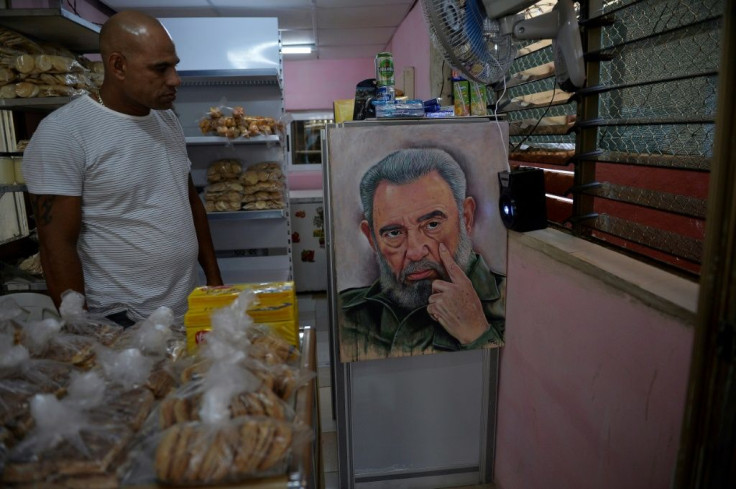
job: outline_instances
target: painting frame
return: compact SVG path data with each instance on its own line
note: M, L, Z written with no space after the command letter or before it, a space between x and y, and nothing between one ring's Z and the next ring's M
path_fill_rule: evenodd
M508 125L485 118L466 118L455 120L387 121L364 121L330 125L325 130L325 201L328 230L330 299L333 313L332 324L340 363L481 348L491 348L504 346L507 233L498 211L499 188L497 174L509 168L505 150L508 139ZM378 252L376 235L360 229L366 220L360 198L360 183L367 170L390 155L424 151L445 153L456 162L465 176L467 197L472 197L474 204L469 235L472 242L472 257L479 257L493 278L493 293L483 292L486 286L472 281L487 317L486 332L475 341L463 342L453 336L443 319L431 321L433 333L423 327L421 321L406 328L392 338L382 312L380 318L373 313L355 319L352 315L375 297L363 294L373 285L381 289L381 269L378 264L384 254ZM388 351L381 347L366 348L362 339L356 341L355 326L360 323L359 337L366 333L373 338L372 329L380 332L380 341L392 343ZM359 304L352 301L345 291L357 292L360 296ZM397 338L406 336L405 331L412 331L403 348ZM438 309L436 305L426 307L426 314ZM456 208L462 214L459 201Z

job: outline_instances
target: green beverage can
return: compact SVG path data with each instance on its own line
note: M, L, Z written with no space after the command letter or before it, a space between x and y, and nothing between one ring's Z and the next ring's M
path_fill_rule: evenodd
M393 87L395 85L394 70L394 65L392 55L390 52L380 52L375 56L376 79L377 85L378 87L385 86L389 86Z

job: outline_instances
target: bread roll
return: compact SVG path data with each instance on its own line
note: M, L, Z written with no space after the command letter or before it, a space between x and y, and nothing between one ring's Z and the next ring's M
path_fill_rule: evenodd
M26 82L22 82L15 85L15 92L18 97L27 98L37 97L40 91L39 86L32 83Z
M23 54L16 57L14 63L14 68L20 73L26 74L30 73L34 70L35 66L35 61L33 56L29 54Z
M34 72L41 73L49 71L53 68L53 66L50 56L43 54L34 56L35 68Z

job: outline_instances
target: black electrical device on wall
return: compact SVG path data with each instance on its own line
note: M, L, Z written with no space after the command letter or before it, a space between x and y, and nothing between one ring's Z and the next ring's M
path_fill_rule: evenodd
M544 175L543 169L522 167L511 171L498 172L498 176L500 187L499 210L502 221L506 228L521 232L547 228L547 217Z

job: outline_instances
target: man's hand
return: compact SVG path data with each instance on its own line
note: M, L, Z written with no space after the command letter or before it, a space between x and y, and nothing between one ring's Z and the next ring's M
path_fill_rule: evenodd
M430 316L440 323L446 330L462 344L469 344L479 338L489 327L479 298L470 280L456 263L444 244L439 244L440 257L451 281L435 280L432 284L433 293L429 298L427 310Z

